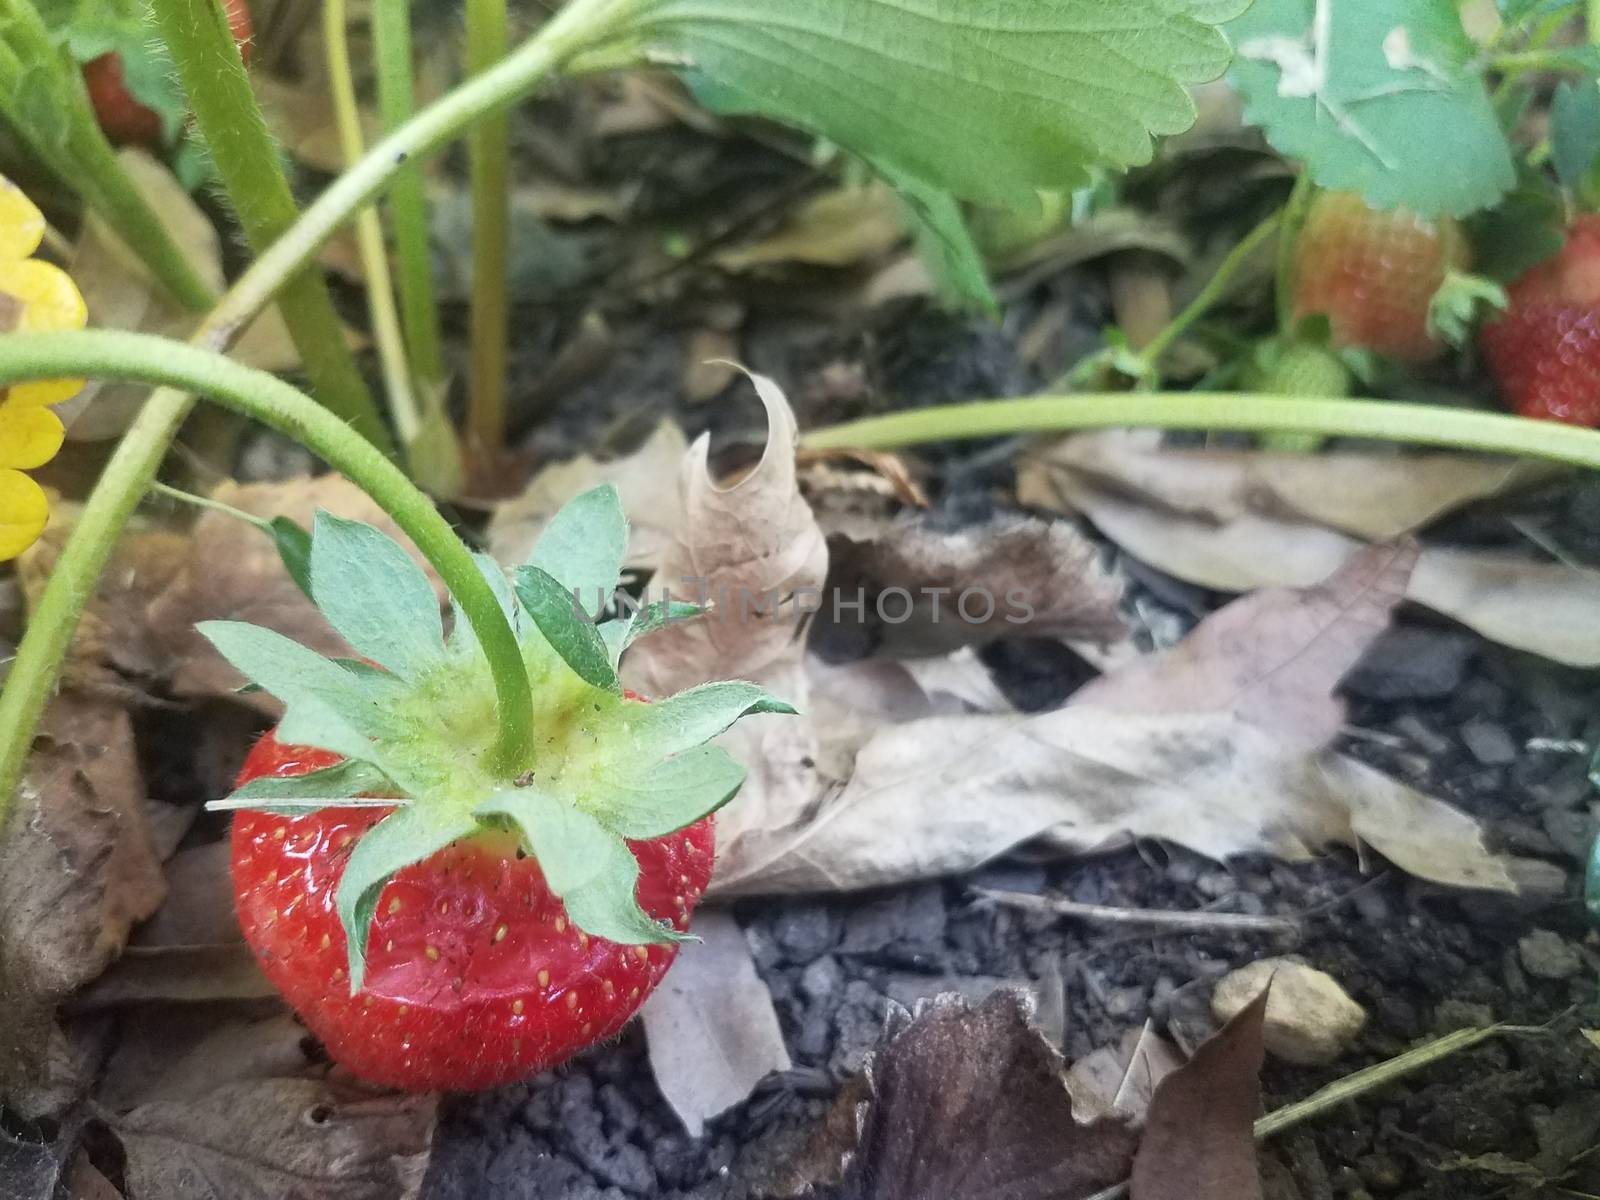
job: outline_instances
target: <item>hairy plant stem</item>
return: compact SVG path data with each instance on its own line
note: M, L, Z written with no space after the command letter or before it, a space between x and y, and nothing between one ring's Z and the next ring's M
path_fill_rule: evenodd
M354 212L377 196L396 171L412 158L436 151L479 116L503 107L535 88L546 76L589 48L605 46L627 14L625 0L572 0L540 33L488 72L464 83L377 144L310 205L291 229L258 258L199 327L191 343L222 351ZM83 609L125 523L154 476L193 399L180 390L162 386L151 396L103 471L49 577L0 695L0 821L18 787L36 729ZM613 59L600 57L595 65L615 65Z
M172 55L199 128L251 248L259 255L295 223L298 213L275 141L269 134L221 5L215 0L154 0L153 7L162 36ZM316 397L386 452L393 453L393 442L344 337L343 329L320 271L308 261L281 286L280 308Z
M122 331L93 330L60 334L14 334L0 340L0 386L76 373L86 377L148 383L199 394L285 434L316 453L362 488L395 520L437 572L459 604L487 656L497 695L499 730L494 750L495 768L511 776L528 767L533 699L519 644L496 595L468 550L430 501L392 461L348 425L306 395L271 374L241 365L216 353L156 336ZM0 736L8 738L12 730L0 725Z
M441 388L446 376L431 259L427 207L421 170L412 162L396 173L387 203L394 239L401 307L414 376L422 388ZM391 132L410 119L415 110L413 55L409 0L375 0L371 16L379 109L385 132Z
M30 0L5 0L0 5L0 108L12 129L49 172L88 203L182 306L203 313L217 298L124 170L99 126L81 76L71 68ZM49 101L64 124L49 130L36 118L41 89L47 89Z
M509 188L509 128L503 116L479 121L468 137L473 226L468 429L471 448L491 463L503 448L505 439L509 314L508 272L510 203ZM507 40L506 0L466 0L466 64L469 74L480 74L505 57Z
M806 449L889 449L931 442L1139 426L1173 429L1289 432L1384 439L1399 442L1533 457L1600 470L1600 432L1513 416L1431 406L1363 400L1299 398L1266 394L1197 393L1098 393L1050 395L925 408L815 430L800 441Z

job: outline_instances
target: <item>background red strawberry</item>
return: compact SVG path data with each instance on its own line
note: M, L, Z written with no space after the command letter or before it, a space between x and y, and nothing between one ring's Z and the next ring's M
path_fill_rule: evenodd
M1450 270L1465 268L1469 250L1459 225L1451 219L1423 220L1402 209L1383 213L1370 208L1358 193L1322 192L1313 201L1297 240L1293 309L1296 320L1318 313L1328 317L1335 346L1366 349L1402 363L1424 363L1438 356L1446 346L1428 333L1429 304Z
M1486 361L1507 402L1521 416L1600 428L1600 215L1584 215L1572 222L1563 247L1554 257L1532 268L1507 289L1510 305L1502 317L1481 329L1480 342Z
M678 951L673 945L623 946L580 932L546 886L536 859L519 855L514 834L485 834L462 841L397 873L383 888L372 925L364 987L350 995L345 937L335 906L335 890L354 842L391 810L371 807L333 807L294 818L249 811L236 815L232 836L232 868L237 910L245 935L267 975L337 1061L369 1081L417 1090L484 1088L523 1079L617 1033L660 980ZM713 872L713 817L684 830L652 841L628 843L641 869L636 896L645 912L683 931ZM283 745L269 734L254 746L238 782L303 774L338 762L330 753Z

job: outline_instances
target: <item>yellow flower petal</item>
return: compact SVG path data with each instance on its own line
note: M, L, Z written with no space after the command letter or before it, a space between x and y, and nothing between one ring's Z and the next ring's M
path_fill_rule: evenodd
M26 259L18 261L0 261L0 319L10 316L9 328L21 331L57 331L83 328L87 321L86 305L76 286L66 273L53 265L39 260ZM14 404L48 405L60 403L76 395L84 385L81 379L39 381L16 385L9 390L8 400Z
M0 404L0 468L30 469L50 461L59 450L64 438L64 429L61 421L49 408L36 405L19 405L8 401Z
M0 470L0 562L16 557L34 543L45 528L48 518L48 503L45 493L33 480L19 471Z
M39 210L15 184L0 175L0 258L13 259L24 259L32 255L41 243L45 230L45 219Z

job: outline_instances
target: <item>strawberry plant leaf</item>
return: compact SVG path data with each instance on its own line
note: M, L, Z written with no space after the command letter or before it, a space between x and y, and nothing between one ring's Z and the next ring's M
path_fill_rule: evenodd
M640 868L621 837L607 829L593 816L560 799L530 788L499 793L477 809L480 815L506 816L516 824L538 862L549 888L561 900L574 924L586 933L622 944L636 945L672 943L689 939L645 915L634 895Z
M1474 268L1478 273L1502 283L1510 283L1530 268L1554 256L1563 246L1566 220L1563 201L1556 187L1542 174L1529 170L1524 173L1517 187L1495 208L1475 216L1469 224L1471 243L1475 247Z
M596 688L620 694L621 685L606 645L599 631L578 609L574 593L546 571L535 565L518 570L516 590L521 602L544 639L578 676Z
M1246 102L1246 120L1263 127L1271 144L1286 156L1304 160L1313 179L1326 189L1359 191L1373 207L1386 210L1404 206L1424 217L1462 216L1495 203L1515 182L1513 158L1505 135L1497 120L1477 61L1477 50L1465 32L1455 5L1447 0L1398 0L1381 4L1335 3L1331 0L1260 0L1226 27L1237 53L1230 78Z
M587 615L595 619L607 608L620 577L628 540L628 528L619 493L613 485L605 484L575 497L556 514L536 542L528 565L545 571L567 591L569 608L574 597Z
M223 799L207 803L209 811L247 809L292 815L310 808L326 807L336 802L351 803L367 796L378 796L368 803L393 807L397 802L393 797L397 787L378 768L367 762L348 759L333 766L294 776L268 776L253 780Z
M437 597L425 574L398 544L375 527L319 510L314 520L311 556L311 579L314 598L323 615L356 652L410 681L444 659L443 627Z
M312 599L310 567L311 549L311 534L288 516L278 515L266 522L266 528L274 542L285 570L308 599Z
M358 675L273 630L240 622L208 621L196 627L238 671L286 704L286 713L278 733L283 740L370 761L373 751L371 739L388 730L386 701L391 698L383 681L397 682L381 676L369 678Z
M741 717L766 713L797 715L797 709L771 696L758 685L738 680L700 685L651 704L629 705L630 737L619 752L627 754L627 761L613 769L629 767L641 761L659 761L700 746L727 730Z
M626 838L644 840L661 837L693 824L732 800L742 785L747 772L719 747L708 745L688 750L660 764L627 776L602 777L580 797L579 806L594 814L603 825Z
M947 191L931 187L909 177L891 175L890 179L901 196L919 253L932 272L942 294L961 307L990 315L998 315L999 305L991 286L983 257L972 235L958 201Z
M1242 11L1244 0L923 0L638 0L628 29L622 35L641 56L677 70L704 103L718 112L767 116L823 137L875 165L967 199L1003 207L1033 201L1036 188L1070 188L1088 180L1087 167L1095 163L1124 167L1150 161L1153 135L1181 132L1193 123L1196 111L1183 85L1216 78L1227 68L1228 48L1215 26Z
M358 993L364 981L367 942L372 921L383 887L396 872L428 857L457 840L477 832L479 823L469 814L447 806L411 806L400 809L376 824L355 843L336 891L335 904L346 936L351 995Z
M1591 77L1578 81L1562 81L1557 87L1552 100L1550 114L1550 136L1551 160L1560 183L1583 202L1590 202L1600 191L1596 168L1600 160L1600 83Z
M690 619L701 614L705 610L699 605L669 600L651 603L623 616L604 623L598 628L614 668L619 661L621 654L636 640L672 622Z

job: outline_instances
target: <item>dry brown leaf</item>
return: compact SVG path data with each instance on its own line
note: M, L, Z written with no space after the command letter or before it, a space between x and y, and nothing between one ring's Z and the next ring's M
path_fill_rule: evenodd
M743 1100L771 1072L789 1070L791 1063L768 990L758 976L744 933L731 915L709 911L696 918L693 931L702 941L684 947L663 981L641 1010L652 1070L661 1091L692 1137L700 1136L707 1121Z
M887 656L902 658L934 656L1008 635L1052 637L1090 642L1113 642L1126 636L1126 625L1119 611L1123 585L1102 566L1099 549L1068 523L1010 514L955 530L940 529L932 519L918 514L883 523L869 539L846 535L830 539L829 592L850 603L864 601L860 608L826 604L817 621L857 624L862 642Z
M273 541L255 528L223 513L205 512L195 524L183 568L150 607L146 617L175 666L169 686L177 696L232 698L244 680L194 629L196 622L213 619L241 620L271 628L326 654L348 653L345 646L285 571ZM283 515L309 529L317 509L370 523L408 545L395 523L369 496L338 475L245 485L225 482L213 491L214 499L262 518ZM245 699L275 710L275 702L260 694Z
M335 175L345 170L345 161L326 86L321 80L309 79L299 84L264 72L253 72L251 82L267 124L292 158L321 173ZM381 123L373 112L364 108L359 111L364 145L370 145L382 135Z
M63 999L100 974L120 952L133 925L155 911L166 892L160 864L147 832L145 793L127 713L115 702L70 692L59 695L48 709L0 849L0 1096L26 1116L45 1088L55 1009Z
M1370 547L1355 554L1327 579L1307 589L1263 589L1228 605L1203 621L1177 648L1138 661L1111 675L1089 682L1073 696L1072 703L1140 713L1226 711L1281 736L1288 743L1314 748L1326 745L1340 731L1345 707L1332 693L1344 676L1356 666L1387 626L1404 594L1419 551L1412 541L1398 545Z
M1267 997L1266 991L1221 1031L1201 1045L1188 1063L1165 1077L1155 1089L1132 1173L1130 1200L1260 1200L1263 1194L1252 1125L1261 1112L1260 1072L1264 1062L1263 1024Z
M828 191L808 201L794 213L776 233L752 245L734 247L715 256L715 263L728 271L741 272L774 264L795 263L832 267L846 267L882 258L907 237L895 191L880 182Z
M1113 431L1066 438L1032 454L1021 467L1018 492L1023 502L1053 508L1071 504L1081 480L1170 512L1222 524L1248 514L1309 522L1374 541L1388 541L1416 531L1471 503L1512 492L1551 477L1555 469L1523 460L1447 454L1408 455L1342 452L1315 455L1165 447L1159 433Z
M1136 714L1076 707L1029 717L981 716L932 717L878 730L859 753L848 781L818 778L806 799L780 814L755 797L769 823L736 829L720 847L714 894L853 890L967 871L1047 832L1054 849L1069 854L1101 850L1133 837L1165 838L1217 859L1258 851L1292 861L1306 860L1324 845L1367 842L1412 874L1455 886L1515 891L1506 862L1487 852L1478 826L1466 815L1352 760L1295 749L1244 721L1224 714Z
M539 534L552 516L572 497L607 482L617 487L630 522L630 538L626 566L654 570L662 561L682 520L683 509L677 481L688 446L679 427L664 420L638 450L621 458L603 463L587 455L546 467L535 476L520 496L499 505L490 519L487 532L489 551L505 565L527 562Z
M1274 586L1308 586L1327 576L1362 545L1361 541L1321 524L1223 506L1215 519L1198 500L1198 515L1165 501L1150 503L1140 492L1146 483L1102 483L1085 472L1061 470L1045 475L1033 472L1032 501L1083 513L1128 553L1179 578L1211 588L1239 592ZM1463 623L1491 640L1575 666L1600 667L1600 625L1592 617L1600 607L1600 571L1534 561L1510 553L1426 547L1413 573L1407 598ZM1489 489L1504 474L1506 489L1530 477L1480 463L1478 483ZM1414 516L1448 510L1438 492L1409 507ZM1368 524L1401 529L1413 522L1411 517L1380 522L1377 509ZM1397 481L1389 496L1396 514L1408 511ZM1320 516L1331 517L1337 507L1337 497L1328 499ZM1336 485L1348 493L1360 489L1341 477ZM1384 460L1378 458L1371 469L1382 475ZM1414 460L1398 459L1395 471ZM1338 456L1304 456L1309 461ZM1472 498L1458 488L1460 501Z
M652 599L672 596L697 602L709 597L717 609L700 620L677 622L639 643L624 660L624 678L644 694L664 695L715 678L758 678L775 665L799 658L806 596L812 598L811 611L819 605L828 565L827 547L810 507L799 493L796 480L794 416L781 390L770 379L751 377L768 415L769 437L763 456L754 470L730 488L719 488L708 471L709 437L698 439L684 459L681 480L683 521L651 584Z
M839 1200L990 1200L1081 1200L1127 1177L1139 1138L1132 1125L1109 1119L1081 1122L1063 1080L1064 1062L1032 1024L1031 1004L1022 993L1003 988L975 1009L952 995L920 1005L916 1014L892 1013L884 1038L856 1080L847 1086L811 1147L796 1161L797 1186L789 1194L806 1195L804 1184L837 1185Z

